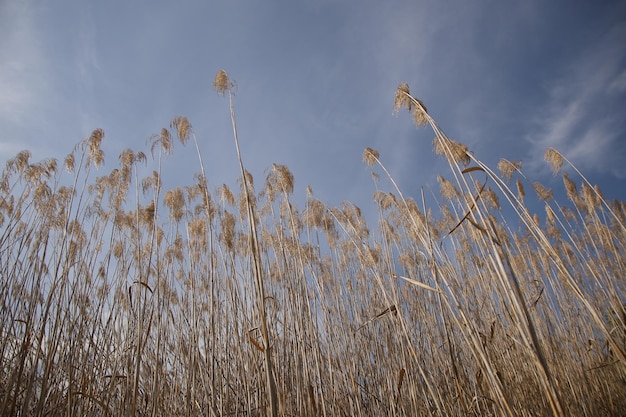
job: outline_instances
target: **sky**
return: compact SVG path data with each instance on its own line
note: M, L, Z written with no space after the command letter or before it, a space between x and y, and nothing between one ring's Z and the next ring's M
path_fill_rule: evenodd
M34 162L51 156L61 160L96 128L104 129L105 173L116 167L118 154L126 148L149 153L148 139L180 114L189 118L198 139L211 187L235 183L238 171L227 99L211 89L215 73L223 68L236 83L235 110L243 160L259 189L273 163L288 165L295 178L294 198L303 201L309 185L317 198L333 206L349 200L366 210L373 209L372 196L376 187L361 157L366 146L379 151L383 162L407 195L419 196L421 188L437 194L437 175L452 176L444 161L432 153L433 131L415 127L407 113L392 114L394 91L401 82L409 83L412 94L424 102L430 114L450 137L467 145L477 158L494 167L500 159L522 160L527 177L562 189L560 178L554 178L542 155L549 146L558 149L604 191L606 198L626 199L626 3L619 1L385 0L325 0L301 2L290 0L168 1L0 0L0 167L23 148L32 151ZM199 168L194 147L177 144L165 167L166 186L190 185ZM380 188L391 191L390 185L381 183ZM148 173L156 166L149 162Z

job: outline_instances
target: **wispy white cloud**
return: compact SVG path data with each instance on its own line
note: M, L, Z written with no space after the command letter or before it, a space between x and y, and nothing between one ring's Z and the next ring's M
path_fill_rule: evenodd
M626 178L626 168L622 165L626 157L626 133L623 121L624 114L618 102L623 99L626 85L626 76L622 68L626 55L623 45L626 44L626 24L620 23L611 29L597 42L584 49L574 62L567 62L563 64L564 75L550 87L547 102L541 109L535 121L536 128L528 137L532 147L529 153L529 159L533 169L540 169L541 156L547 147L555 147L580 168L600 173L613 175L619 178Z
M0 158L5 159L13 156L17 150L30 149L36 158L54 155L58 157L57 153L69 151L82 135L96 127L94 113L94 86L97 82L98 60L95 45L95 23L87 7L75 9L59 3L59 10L38 2L9 0L0 5L0 98ZM61 22L53 21L57 15L67 20ZM59 148L60 141L73 141Z
M35 102L37 96L37 92L45 82L40 72L42 57L41 49L37 39L36 30L33 18L33 13L27 2L7 1L0 8L0 24L3 28L0 40L0 92L0 115L5 123L24 123L30 108Z
M48 88L48 75L42 70L44 59L42 48L37 31L36 18L37 10L27 2L10 0L0 4L0 139L0 159L6 159L12 157L19 151L31 147L32 142L24 133L28 128L41 105L39 98Z

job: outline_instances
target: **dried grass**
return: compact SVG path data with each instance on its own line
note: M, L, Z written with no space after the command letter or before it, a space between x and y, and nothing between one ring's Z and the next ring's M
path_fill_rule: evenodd
M305 415L324 416L347 415L436 416L619 415L626 407L626 301L623 277L626 271L626 204L610 202L556 150L549 151L546 160L562 175L568 202L556 201L551 190L526 178L519 162L500 161L498 175L461 144L449 140L404 83L397 90L393 108L410 110L418 125L430 124L436 134L435 147L450 165L449 178L439 175L441 197L412 199L403 195L379 153L367 147L362 158L372 171L389 180L392 192L377 188L372 207L378 211L378 229L368 225L360 209L349 202L333 208L316 199L308 187L303 211L298 211L293 176L286 166L273 164L268 171L262 191L256 194L240 154L229 77L220 71L214 80L218 93L229 96L233 129L241 170L241 189L237 196L224 184L211 194L191 122L178 116L170 124L183 144L194 141L201 171L189 185L162 191L163 158L173 150L167 129L150 139L150 154L128 150L121 154L117 165L94 179L91 167L103 167L102 130L96 130L64 160L66 171L58 170L53 159L33 164L27 150L7 162L0 183L0 415ZM138 163L152 166L146 178L139 178ZM536 189L539 199L524 194L525 185Z

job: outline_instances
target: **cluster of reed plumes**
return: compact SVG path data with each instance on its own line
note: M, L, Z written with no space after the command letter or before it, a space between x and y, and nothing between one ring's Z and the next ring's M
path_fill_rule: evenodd
M576 180L562 173L569 201L557 202L546 187L528 182L518 162L501 161L496 172L442 132L404 83L396 91L395 110L409 109L418 125L430 124L435 131L434 150L449 161L451 180L440 176L441 196L429 205L425 196L414 199L403 196L375 150L366 149L363 156L375 176L387 176L391 189L383 192L378 181L374 200L380 223L371 231L359 209L349 202L330 208L309 192L300 210L294 200L294 178L285 166L274 164L260 188L246 170L239 149L230 79L220 70L213 84L218 92L229 97L234 136L241 169L240 190L210 185L198 150L200 172L189 185L164 191L161 178L164 162L175 141L198 143L189 120L180 116L153 138L149 154L127 150L120 155L118 167L103 174L102 130L96 130L73 150L61 168L53 158L34 164L25 150L8 162L0 180L0 415L93 416L136 415L277 416L455 416L618 415L626 409L626 204L609 201L578 172ZM525 188L534 188L546 212L534 215L525 203ZM545 154L557 173L570 163L554 149ZM155 170L142 178L147 163Z

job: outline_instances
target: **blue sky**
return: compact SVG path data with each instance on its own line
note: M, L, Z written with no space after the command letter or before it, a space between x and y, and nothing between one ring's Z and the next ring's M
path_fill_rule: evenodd
M522 161L529 177L561 188L561 180L552 178L542 154L549 145L557 148L602 188L608 198L626 199L626 3L619 1L386 0L254 1L88 1L0 0L0 165L23 149L30 149L35 161L49 156L61 159L96 127L104 129L105 170L115 168L118 154L126 148L148 152L147 138L169 124L174 115L188 116L201 145L210 185L234 184L237 168L227 101L210 87L215 73L223 67L237 83L236 112L243 158L259 189L272 162L287 165L295 175L295 198L304 198L306 186L310 184L316 197L334 206L347 199L368 210L375 187L360 157L367 146L380 151L381 158L407 194L419 195L420 186L436 188L436 175L449 175L445 164L431 152L432 130L415 127L407 114L392 115L393 94L398 84L405 81L449 136L468 145L478 158L494 166L501 157ZM193 147L177 144L165 170L169 186L190 184L199 169Z

